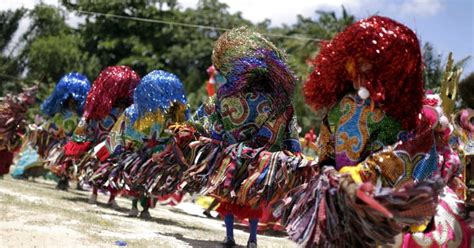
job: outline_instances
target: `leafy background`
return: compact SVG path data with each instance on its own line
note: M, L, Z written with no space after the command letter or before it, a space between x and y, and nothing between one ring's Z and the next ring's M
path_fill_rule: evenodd
M300 84L295 96L294 103L299 122L304 132L313 127L317 128L321 119L304 103L301 84L312 69L306 62L318 53L319 40L330 40L333 36L358 19L349 13L342 7L339 13L320 11L315 11L311 17L298 15L296 23L291 25L272 26L269 19L259 23L253 23L243 18L240 12L231 14L227 5L216 0L201 0L196 8L180 8L177 0L105 1L92 1L82 0L72 1L62 0L60 7L43 4L37 4L33 10L19 9L0 12L0 96L18 92L25 86L36 84L40 86L39 100L43 100L50 92L62 75L71 71L76 71L86 74L92 82L100 71L108 65L129 65L142 76L154 69L168 70L178 75L184 82L190 105L194 108L207 99L205 83L208 77L206 70L211 63L211 54L214 42L224 31L217 29L194 28L175 25L138 21L88 14L80 11L103 13L116 15L224 28L228 29L245 25L252 27L265 34L269 34L268 38L287 52L290 65L298 77ZM425 79L427 88L438 92L446 61L429 42L423 42L422 47L425 66ZM460 97L458 107L474 107L474 76L471 72L460 84ZM30 27L17 41L13 41L13 37L18 28L20 21L25 18L30 19ZM71 12L80 16L83 21L74 27L67 24L66 15ZM462 67L470 58L465 58L456 62L456 66ZM31 110L30 117L38 112L38 106ZM315 40L301 39L303 35Z

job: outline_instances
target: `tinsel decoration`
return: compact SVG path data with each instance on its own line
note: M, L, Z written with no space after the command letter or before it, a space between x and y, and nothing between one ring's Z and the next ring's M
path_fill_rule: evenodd
M388 115L401 121L404 128L409 130L415 127L418 115L421 111L423 96L422 59L418 40L415 33L406 26L388 18L379 16L375 16L356 22L337 35L331 42L322 44L320 52L312 62L315 67L304 86L304 92L307 102L316 110L322 110L330 108L336 104L340 98L350 92L365 88L369 91L371 99L377 104L381 104L383 109Z
M273 97L275 101L275 106L279 106L283 109L290 104L296 84L296 79L292 71L287 67L284 53L278 49L270 42L264 38L258 33L243 27L226 32L219 38L214 47L212 58L213 63L216 68L226 79L226 83L219 88L218 93L218 98L229 96L241 91L251 89L257 91L269 92Z
M294 188L288 192L288 197L275 204L274 216L281 216L290 238L296 242L302 247L375 247L386 246L394 243L394 237L402 232L404 226L423 223L431 218L435 212L438 194L444 185L440 179L424 181L418 184L408 183L398 188L391 188L375 187L368 184L356 184L349 175L340 174L331 167L322 167L321 171L317 171L309 182Z
M140 79L137 73L127 66L110 66L102 71L94 82L88 95L84 109L84 116L86 120L94 119L95 120L100 120L106 117L112 109L114 107L118 105L123 105L123 107L129 106L132 102L132 96L135 88L139 83Z
M138 110L136 104L132 104L126 109L125 110L125 115L130 121L130 122L134 123L138 118Z
M170 118L174 120L179 119L184 122L188 115L186 106L187 102L182 82L180 80L176 75L162 70L154 70L145 76L135 90L134 97L134 105L136 105L137 111L137 118L132 123L138 130L142 131L151 127L152 124L157 123L163 123L169 114L176 115ZM171 113L172 106L177 110L182 110ZM180 119L179 115L183 115Z
M91 86L89 81L85 75L75 72L71 72L62 77L54 89L51 95L45 100L41 106L41 109L44 114L51 117L58 113L65 112L69 108L68 104L68 100L71 99L74 101L74 105L75 109L71 109L69 110L75 112L79 115L82 115L84 105L89 91Z
M142 78L133 95L134 103L124 111L124 117L119 118L107 139L106 147L107 152L101 152L105 149L98 150L97 156L103 162L98 169L92 162L86 166L86 178L88 182L99 188L118 190L123 194L136 196L144 191L144 182L151 174L157 166L148 159L152 155L152 150L157 149L168 140L162 138L163 130L171 123L187 120L187 102L182 83L176 75L165 71L154 70Z

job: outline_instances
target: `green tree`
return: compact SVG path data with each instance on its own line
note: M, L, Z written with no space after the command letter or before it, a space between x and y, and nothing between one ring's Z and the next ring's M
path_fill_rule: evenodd
M82 35L67 25L65 19L66 13L62 10L50 5L43 4L39 4L27 14L31 21L28 31L21 38L23 45L20 55L28 79L38 82L40 87L39 98L44 99L50 92L58 80L65 74L72 71L85 73L92 81L99 71L98 60L95 56L91 56L88 52L83 50L82 43Z
M178 75L184 83L187 95L198 94L190 97L200 103L205 97L200 90L208 76L206 70L211 64L211 55L214 41L225 31L218 29L210 29L199 27L190 27L153 22L153 20L176 23L177 22L205 26L230 28L252 24L242 18L240 13L230 14L227 5L215 0L200 0L195 8L181 9L176 1L168 1L123 1L101 2L92 5L87 1L77 1L74 5L63 1L69 11L80 11L76 13L86 18L85 22L79 26L78 30L81 34L83 39L83 50L96 55L99 60L100 67L119 64L130 66L142 76L154 69L168 70ZM151 21L147 22L125 19L126 18L143 18Z
M207 69L212 63L211 56L215 40L224 32L224 30L200 28L192 29L185 27L175 27L175 43L170 46L169 49L165 49L164 55L169 62L166 66L180 76L185 83L185 87L191 98L195 100L192 104L204 101L207 97L204 88L204 83L208 78ZM186 9L183 13L179 15L179 21L185 23L191 23L204 26L217 27L228 29L241 26L252 26L252 23L244 19L240 13L230 14L228 10L228 5L221 3L216 0L201 0L195 9ZM192 106L197 108L197 105Z
M428 42L425 42L422 48L422 54L424 65L424 70L425 88L437 91L439 89L443 74L442 62L442 58L441 54L437 54L432 44Z
M1 29L0 46L2 50L0 72L14 76L27 75L27 82L31 84L32 79L41 81L41 92L40 97L44 97L63 74L73 70L84 73L93 81L99 72L107 66L120 64L130 66L142 76L154 69L166 70L177 74L184 83L191 107L196 107L207 98L204 82L209 78L205 70L211 65L211 54L215 40L227 29L243 26L253 27L265 35L280 48L287 51L289 64L299 81L294 100L295 110L304 131L319 125L320 119L303 100L302 84L313 68L307 62L318 54L320 41L328 41L357 19L342 7L341 12L315 11L313 15L308 17L299 15L295 24L291 25L272 26L269 19L255 24L243 18L240 12L231 14L227 5L217 0L200 0L195 8L182 8L177 0L98 1L78 0L74 1L62 0L62 7L58 8L40 3L26 15L32 21L28 31L21 37L18 45L14 46L16 56L11 56L4 51L18 25L18 21L27 13L24 9L17 12L0 12ZM426 64L425 78L428 88L437 89L443 73L442 58L429 42L423 45L423 57ZM67 11L84 18L76 29L67 25L65 19ZM20 84L10 80L9 86L18 88ZM192 26L175 25L176 23L186 23ZM462 67L462 59L457 65ZM0 92L4 94L4 86ZM0 77L3 83L5 78Z
M11 44L14 35L18 28L21 18L25 15L26 11L25 9L18 9L13 11L9 10L7 11L0 11L0 85L3 87L0 87L0 96L4 95L8 92L16 92L20 90L22 85L18 79L21 69L20 65L19 60L14 54L12 48L9 52L7 50Z
M29 77L50 84L54 85L57 80L65 74L72 71L76 71L92 75L97 74L98 70L88 65L98 64L97 58L94 62L94 58L90 59L87 54L82 52L80 48L81 41L80 36L72 34L60 34L53 36L48 36L40 37L34 40L28 50L28 73Z
M272 33L294 37L296 39L278 38L270 38L280 47L286 50L289 55L289 64L294 71L300 82L295 93L294 102L295 110L298 117L298 122L302 127L304 133L311 128L318 128L322 116L318 116L305 102L303 94L302 83L311 72L313 68L308 62L316 56L319 51L320 42L325 41L329 41L338 33L348 26L355 22L356 18L348 13L342 5L341 14L339 18L334 11L315 11L315 16L311 17L304 17L301 15L297 15L297 22L291 26L286 26L270 29ZM310 38L310 40L306 39L301 38Z

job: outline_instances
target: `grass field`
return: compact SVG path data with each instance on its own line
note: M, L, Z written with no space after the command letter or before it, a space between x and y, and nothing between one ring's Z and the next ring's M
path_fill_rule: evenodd
M128 210L130 206L130 200L123 198L118 198L118 203L122 208L117 211L109 208L104 204L108 197L104 195L99 196L97 205L92 205L87 203L89 192L73 190L66 192L56 190L53 182L40 180L35 182L10 179L8 175L0 183L0 247L115 247L117 241L124 241L128 247L220 247L220 241L225 237L225 229L221 220L205 218L201 215L202 209L188 201L175 207L159 206L151 210L152 219L148 221L127 217ZM282 233L271 236L259 235L259 247L296 247ZM244 247L249 234L243 228L235 231L236 242Z

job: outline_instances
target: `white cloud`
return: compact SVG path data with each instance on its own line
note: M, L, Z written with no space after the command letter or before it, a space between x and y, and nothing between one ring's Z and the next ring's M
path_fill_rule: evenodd
M300 14L304 16L313 16L316 10L334 10L338 14L343 4L348 9L349 13L354 14L358 17L364 17L378 13L390 16L396 15L397 16L409 17L413 16L420 17L429 17L435 15L441 11L443 7L442 0L329 0L257 0L220 0L229 6L232 13L240 11L244 17L254 22L259 22L268 19L272 20L272 25L279 25L283 23L291 24L296 21L296 15ZM179 0L180 4L184 7L195 7L199 0Z
M279 25L283 23L291 24L295 22L297 14L301 14L305 16L309 16L313 15L315 10L322 8L329 8L333 9L340 8L341 5L347 5L352 0L330 0L332 1L324 0L290 0L292 1L284 0L220 0L230 6L229 7L232 14L238 11L242 12L243 17L254 22L260 22L266 19L270 19L273 25ZM194 7L199 0L182 0L180 2L183 7Z
M289 0L220 0L230 6L231 14L240 11L244 17L254 22L260 22L266 19L270 19L273 25L279 25L283 23L291 24L296 21L296 15L301 14L304 16L313 16L315 10L334 10L339 13L342 4L349 10L349 13L354 14L359 17L364 17L372 14L379 13L390 16L400 16L409 17L413 16L420 17L428 17L438 14L443 8L443 0ZM54 5L58 5L58 0L1 0L0 9L13 9L23 7L30 9L36 4L42 2ZM177 0L183 8L191 7L195 7L199 0Z
M23 7L28 9L32 9L35 5L40 3L41 2L48 4L54 5L58 5L58 0L2 0L0 6L0 10L8 10L15 9Z
M402 15L411 16L417 16L426 17L433 16L440 12L442 10L443 6L442 2L439 0L411 0L405 2L401 4L400 9Z
M33 9L33 7L41 2L48 4L54 5L58 5L58 0L41 0L43 1L37 0L1 0L0 10L12 10L17 9L22 7L28 9ZM27 30L31 22L29 18L23 18L20 22L17 30L13 36L12 41L8 46L5 52L6 54L10 53L10 50L17 48L18 44L17 44L20 38Z
M373 0L358 0L349 2L347 6L351 11L351 13L358 14L365 16L372 14L380 13L386 15L390 16L411 17L429 17L433 16L437 14L443 9L443 5L442 0L392 0L394 1L384 0L379 1Z

